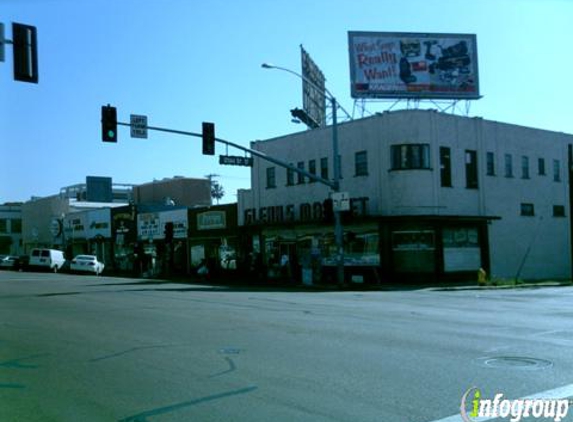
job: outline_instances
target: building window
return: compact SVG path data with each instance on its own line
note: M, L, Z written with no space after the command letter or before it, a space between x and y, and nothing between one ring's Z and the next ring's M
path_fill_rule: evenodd
M368 166L367 151L361 151L355 153L355 176L363 176L368 175Z
M12 219L11 222L11 233L19 234L22 233L22 220L20 219Z
M489 176L495 176L495 162L494 153L492 152L487 152L486 155L486 174Z
M297 184L304 184L305 182L305 178L303 174L299 173L297 173ZM304 162L298 162L297 164L297 168L301 170L304 170L305 166L304 167Z
M308 165L308 170L310 174L316 175L316 160L312 159L314 160L309 160ZM309 179L309 183L313 183L317 181L313 179Z
M513 170L512 155L510 154L505 154L505 177L512 178L513 176Z
M534 216L534 204L530 203L521 203L521 215L524 216Z
M530 178L529 173L529 157L525 156L522 156L522 179L528 179Z
M478 189L478 178L477 155L477 151L473 150L466 150L465 153L466 178L466 188L471 189Z
M561 181L560 174L560 161L558 160L553 160L553 175L554 181L559 182Z
M295 173L293 169L287 168L287 186L293 186L294 184L294 177ZM294 164L290 163L291 166Z
M544 175L546 174L545 165L545 159L543 158L538 158L538 174L540 175Z
M562 205L554 205L553 208L553 216L556 217L565 217L565 207Z
M275 167L268 167L266 170L266 187L269 188L276 188L276 182Z
M328 180L328 158L324 157L320 159L320 174L322 179Z
M0 219L0 233L6 233L8 232L7 227L7 219Z
M401 145L391 145L392 168L393 170L412 169L429 169L430 165L429 144L405 144Z
M442 187L452 187L451 170L451 149L448 147L440 147L439 154L440 152L440 178Z

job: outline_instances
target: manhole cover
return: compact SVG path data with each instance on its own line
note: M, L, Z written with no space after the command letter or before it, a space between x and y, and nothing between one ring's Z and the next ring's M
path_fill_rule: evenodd
M499 357L489 357L478 359L485 366L493 368L509 368L531 370L549 368L554 364L550 361L542 359L527 357L522 357L503 356Z

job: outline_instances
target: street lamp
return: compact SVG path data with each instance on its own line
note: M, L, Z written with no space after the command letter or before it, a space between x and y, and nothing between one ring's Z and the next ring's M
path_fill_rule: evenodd
M337 120L337 110L339 106L335 98L325 86L323 95L330 101L332 109L332 132L333 174L333 184L332 189L335 193L340 191L340 172L338 156L339 156ZM344 284L344 260L343 237L343 230L341 220L340 209L336 209L332 211L334 215L337 274L337 281L340 286ZM313 82L301 74L290 69L273 65L268 63L264 63L260 66L265 69L278 69L293 74L312 86L318 91L322 93L322 89Z

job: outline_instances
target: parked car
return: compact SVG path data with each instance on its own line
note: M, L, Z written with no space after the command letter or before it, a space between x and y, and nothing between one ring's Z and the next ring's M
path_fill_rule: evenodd
M63 252L59 250L51 249L44 249L36 248L31 251L29 263L31 267L47 268L55 272L59 271L66 262Z
M75 272L87 272L92 273L97 275L101 274L105 266L102 262L98 261L97 257L93 255L78 255L71 261L70 266L70 271Z
M8 255L0 259L0 268L5 269L19 270L21 267L20 257L16 256Z

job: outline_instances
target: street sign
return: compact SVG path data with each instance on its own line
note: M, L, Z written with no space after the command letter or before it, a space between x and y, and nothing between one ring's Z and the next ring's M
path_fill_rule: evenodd
M346 211L350 211L350 199L349 192L336 192L331 194L331 198L333 202L333 211L338 212Z
M252 167L253 165L253 158L251 157L237 156L230 156L220 155L219 158L219 164L224 165L232 165Z
M147 131L147 116L143 115L134 115L130 115L131 135L132 138L137 138L146 139L148 138Z

